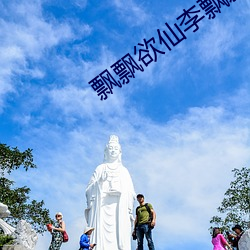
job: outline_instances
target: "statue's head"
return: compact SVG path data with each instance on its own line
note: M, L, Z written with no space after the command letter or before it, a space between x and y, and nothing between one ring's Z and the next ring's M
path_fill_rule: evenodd
M119 143L119 138L115 135L111 135L109 139L109 141L105 148L104 153L104 162L113 162L117 160L120 162L121 162L121 153L122 155L121 145Z

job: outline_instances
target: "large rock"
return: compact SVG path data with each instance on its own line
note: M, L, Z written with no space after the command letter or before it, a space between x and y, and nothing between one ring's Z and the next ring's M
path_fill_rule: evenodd
M248 229L248 231L247 229L241 237L238 244L239 246L239 250L250 250L250 229Z
M15 233L12 235L15 237L15 241L18 245L23 246L25 250L34 250L38 239L38 237L34 229L32 229L31 225L24 220L20 220L17 225Z
M15 228L14 228L8 224L3 220L1 219L7 217L10 215L10 211L8 210L8 206L0 202L0 227L4 232L4 234L9 235L11 235L15 230Z
M15 240L15 245L4 246L1 248L0 246L0 250L34 250L38 239L38 237L34 229L32 229L31 225L25 221L24 220L20 220L17 225L16 229L11 226L1 219L2 218L8 217L10 215L10 211L8 210L8 206L0 202L0 228L4 230L4 234L13 236Z
M11 226L1 219L2 218L8 217L10 215L10 211L8 210L8 206L0 202L0 228L4 230L4 234L13 236L15 240L15 245L7 246L5 246L1 249L6 250L34 250L38 237L34 229L32 229L31 225L24 220L20 220L17 225L16 229Z

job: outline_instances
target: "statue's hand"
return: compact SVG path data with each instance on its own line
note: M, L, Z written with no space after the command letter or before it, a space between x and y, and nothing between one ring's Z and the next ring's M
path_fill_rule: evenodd
M101 178L102 181L105 181L107 179L108 175L106 171L103 171Z
M93 203L95 199L95 195L93 195L90 197L91 198L87 200L87 209L90 209L93 205Z
M130 213L130 221L133 221L131 222L135 221L134 216L133 218L133 214Z

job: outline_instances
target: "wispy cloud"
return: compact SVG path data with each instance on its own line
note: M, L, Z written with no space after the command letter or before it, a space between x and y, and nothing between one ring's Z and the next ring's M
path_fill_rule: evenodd
M145 22L148 17L148 15L143 8L143 6L142 4L140 5L136 3L132 0L129 0L125 2L121 0L114 0L113 3L116 8L118 12L120 17L122 17L123 20L128 23L132 26L135 26L143 24L143 22Z
M13 77L19 75L29 76L35 79L40 79L44 77L43 67L37 65L38 61L45 57L49 49L52 48L62 42L74 37L74 31L68 23L58 23L54 20L48 20L43 16L41 3L38 1L31 4L24 1L20 2L16 3L11 2L3 6L2 13L13 13L7 18L2 17L0 20L1 28L0 36L1 40L0 51L1 65L0 78L1 84L0 95L2 96L10 91L16 91L14 85L17 85L17 81L12 81ZM84 31L89 28L87 26Z
M237 28L233 22L228 22L226 23L222 21L215 21L210 25L209 26L209 30L207 30L205 34L201 37L197 43L198 49L197 53L200 55L200 60L201 60L205 63L210 63L213 61L219 61L223 59L221 58L227 57L231 57L235 55L233 49L240 39L240 37L235 37L234 34L234 30Z
M86 7L88 1L86 0L75 0L73 1L76 6L82 9Z

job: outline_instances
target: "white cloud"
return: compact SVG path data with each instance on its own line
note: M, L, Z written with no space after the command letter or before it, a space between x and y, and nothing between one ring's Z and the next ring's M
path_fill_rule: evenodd
M234 57L235 55L234 47L239 43L243 36L239 34L239 36L235 37L235 32L238 28L239 23L235 24L234 22L216 19L217 20L213 20L213 23L208 23L211 25L207 25L207 29L208 28L198 40L196 43L197 49L197 55L199 55L199 59L204 63L210 63L214 61L220 61L226 57ZM208 20L205 21L209 22Z
M86 7L87 3L87 0L74 0L74 4L80 8L82 9Z
M3 9L3 13L11 13L11 15L6 18L0 19L1 30L0 35L1 42L0 49L0 67L1 69L0 74L1 90L0 88L1 101L5 94L11 91L15 91L16 86L18 82L14 82L12 78L17 74L20 75L29 75L33 78L42 78L44 74L43 70L38 68L35 63L44 56L46 56L46 50L51 48L61 42L71 38L74 36L70 26L66 23L57 23L53 20L46 20L42 15L42 9L39 1L31 3L22 1L18 3L10 3L5 5ZM30 66L29 64L29 60L34 60ZM1 109L3 106L3 101L0 105Z
M114 0L113 3L116 8L118 12L120 17L122 17L124 21L129 23L132 26L142 25L146 20L148 18L148 14L143 10L143 6L141 5L136 4L133 0L129 0L125 2L120 0Z
M95 120L97 116L101 115L106 118L111 116L117 112L120 116L124 116L125 91L128 86L125 85L121 88L114 86L113 90L113 94L108 95L108 99L103 101L99 100L101 99L88 83L92 79L106 69L116 60L113 54L109 50L102 46L99 59L95 62L87 61L82 60L80 66L69 59L65 58L57 58L58 63L57 66L60 70L61 75L65 75L66 82L65 86L59 88L56 86L46 92L45 96L49 98L54 107L58 108L61 112L69 117L77 117Z
M61 24L53 23L53 21L47 22L42 15L42 10L40 5L36 3L30 4L25 3L27 2L22 2L14 6L9 5L9 11L13 13L10 20L1 20L1 36L3 40L1 46L10 46L10 45L18 47L22 51L25 56L35 58L39 58L43 53L45 49L53 46L57 44L61 41L69 38L73 35L70 28L67 24Z
M55 89L48 93L53 105L58 108L66 115L70 118L71 117L79 117L87 119L91 119L95 120L95 118L98 114L102 114L107 117L111 114L123 112L122 106L124 102L122 96L117 93L114 95L109 95L108 101L101 101L97 94L91 87L87 85L88 88L78 88L74 86L67 86L62 89ZM112 108L109 107L112 103Z

